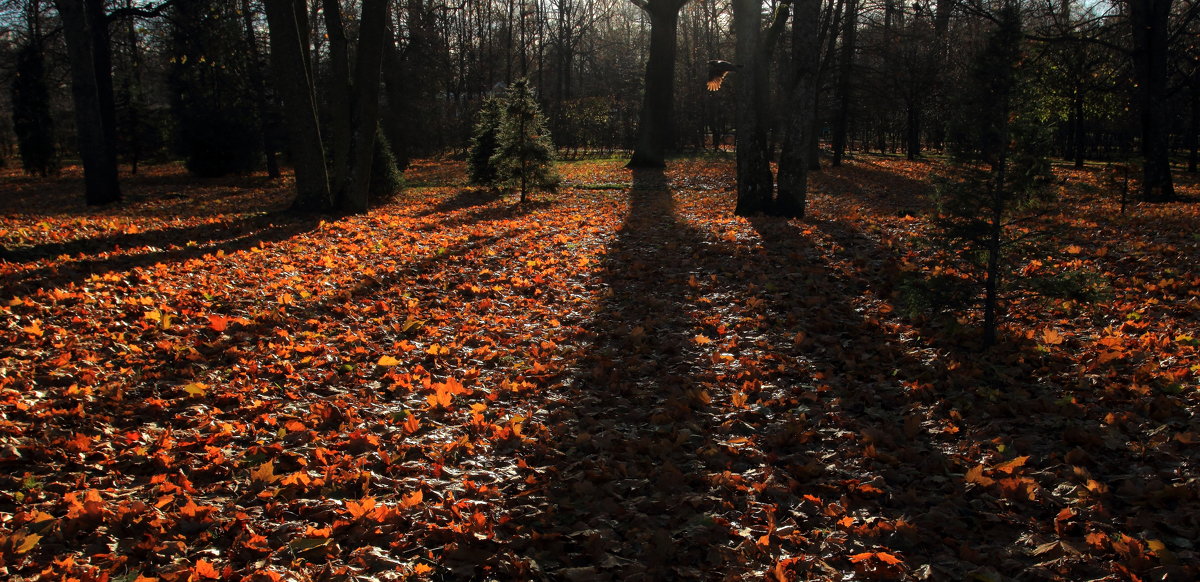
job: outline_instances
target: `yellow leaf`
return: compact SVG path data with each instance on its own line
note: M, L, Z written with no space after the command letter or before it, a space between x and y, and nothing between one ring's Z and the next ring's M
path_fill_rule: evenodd
M399 360L395 358L390 356L385 355L380 357L376 364L379 366L383 366L388 367L395 366L399 364Z
M37 534L26 534L21 537L20 541L16 544L14 549L16 553L21 554L28 552L39 542L42 536ZM18 533L13 536L14 538L22 535Z
M184 385L182 388L189 396L196 397L201 397L207 394L209 386L203 383L195 382Z
M713 342L713 340L704 335L697 335L692 339L696 344L701 345L708 344Z

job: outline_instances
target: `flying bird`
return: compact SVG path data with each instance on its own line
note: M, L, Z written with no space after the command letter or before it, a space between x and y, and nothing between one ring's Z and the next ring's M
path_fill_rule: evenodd
M719 90L724 80L728 73L742 68L741 64L735 64L722 60L712 60L708 61L709 68L708 73L707 88L710 92Z

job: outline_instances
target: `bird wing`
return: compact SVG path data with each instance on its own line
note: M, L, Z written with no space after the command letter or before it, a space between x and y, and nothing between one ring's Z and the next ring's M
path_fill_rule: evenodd
M707 63L709 64L707 85L708 91L716 91L720 89L725 78L729 72L740 69L742 65L738 65L722 60L711 60Z
M706 85L708 90L714 92L719 90L724 80L728 74L728 71L711 70Z

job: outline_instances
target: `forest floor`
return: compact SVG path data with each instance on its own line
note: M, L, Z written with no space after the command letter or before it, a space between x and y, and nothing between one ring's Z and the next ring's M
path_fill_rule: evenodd
M395 201L360 217L305 217L284 213L290 186L257 177L199 181L168 165L125 179L127 202L100 210L84 208L77 171L50 181L4 175L0 220L0 578L51 580L608 580L1194 580L1200 577L1200 357L1199 204L1130 205L1124 214L1103 169L1059 170L1062 208L1035 227L1051 233L1035 261L1013 266L1021 273L1088 269L1108 283L1108 295L1098 303L1022 298L1011 301L998 347L980 352L975 313L946 318L909 312L902 303L904 283L914 277L963 271L952 255L929 243L929 163L863 156L815 175L808 219L734 218L732 160L678 161L662 173L630 173L617 160L563 163L564 186L525 205L464 185L461 162L421 161L407 172L411 187Z

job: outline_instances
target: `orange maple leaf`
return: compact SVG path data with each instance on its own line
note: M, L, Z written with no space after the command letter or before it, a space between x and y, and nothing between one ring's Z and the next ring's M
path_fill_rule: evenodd
M212 563L200 558L197 562L193 570L194 573L201 578L215 579L219 579L221 576Z

